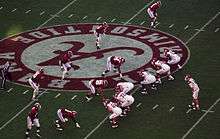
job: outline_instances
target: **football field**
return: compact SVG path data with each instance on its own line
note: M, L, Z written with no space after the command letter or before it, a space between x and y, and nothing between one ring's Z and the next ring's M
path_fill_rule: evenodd
M168 0L161 0L162 5L158 12L158 22L155 30L177 38L188 47L189 57L182 69L173 73L175 80L171 81L163 80L163 84L159 86L157 91L152 91L151 95L142 95L138 84L132 91L135 100L131 111L126 117L122 117L119 121L119 128L112 129L108 118L109 114L103 106L98 95L89 102L85 102L85 96L88 91L81 89L81 84L72 84L75 90L69 89L46 87L40 89L39 101L42 107L39 113L41 128L42 139L153 139L220 139L220 88L219 84L220 78L220 13L220 0L184 0L180 1ZM0 17L1 21L0 34L2 41L17 34L40 30L42 33L49 29L54 35L54 39L60 30L69 25L87 25L106 22L113 26L149 28L150 20L146 12L147 7L157 0L51 0L14 0L8 1L4 0L0 2ZM7 82L7 88L0 93L0 139L20 139L25 138L26 124L27 115L34 103L31 99L33 91L31 87L16 80L17 81ZM69 122L64 131L57 131L53 123L57 117L56 112L60 107L64 107L75 110L79 113L77 119L81 125L80 129L76 128L73 122ZM188 108L188 104L190 104L192 95L191 91L184 80L184 76L188 73L192 75L200 87L200 111L194 111ZM82 75L89 78L93 76L100 76L104 68L99 66L104 62L98 60L96 63L89 59L80 61L83 63L87 61L86 66L93 70L80 72L81 70L72 72L79 73L76 78L81 78ZM131 39L125 39L122 42L118 41L121 36L111 37L107 34L103 39L104 43L110 46L127 44ZM3 53L7 53L14 46L6 43L0 43L0 66L6 62ZM125 64L125 68L132 69L140 60L134 59L126 61L131 66ZM88 33L79 40L93 43L92 34ZM37 49L29 57L33 59L35 54L43 57L44 52ZM34 64L25 59L21 66L29 68ZM113 89L104 90L105 96L112 96ZM17 52L24 48L23 45L15 43ZM43 45L49 48L44 51L54 51L50 44L43 39L49 45ZM116 54L127 56L126 52L130 50L124 50L120 53L118 50ZM34 133L35 127L31 135L33 139L37 138ZM19 55L15 55L15 61L19 60ZM134 44L143 44L135 41ZM55 25L57 30L52 30ZM91 45L92 49L97 49ZM108 47L102 49L111 49ZM25 50L26 53L30 52Z

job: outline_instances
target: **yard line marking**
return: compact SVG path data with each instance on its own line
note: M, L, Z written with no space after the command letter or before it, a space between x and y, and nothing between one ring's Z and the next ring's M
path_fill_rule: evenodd
M4 129L9 123L10 123L17 117L25 110L36 101L33 100L30 102L22 109L15 115L0 127L0 130ZM42 96L47 90L45 90L40 94L39 94L38 98Z
M117 20L115 18L110 21L113 22Z
M146 22L144 21L143 21L139 24L142 25Z
M71 14L67 17L70 18L74 15L72 14Z
M15 12L17 9L16 8L11 11L11 12Z
M187 115L191 110L192 112L192 109L188 109L186 112Z
M204 31L206 30L200 29L194 29L197 31Z
M23 95L27 93L28 92L30 91L28 90L27 90L22 93Z
M58 98L61 94L62 93L58 93L54 98Z
M220 100L220 98L218 98L210 107L197 121L189 130L185 133L181 139L185 139L190 133L202 120L211 110Z
M77 96L78 95L74 95L71 99L72 100L74 100Z
M188 29L189 25L186 25L184 28L185 30Z
M27 13L31 12L31 9L28 10L24 13L29 14Z
M218 32L219 30L219 28L217 28L216 27L215 32Z
M59 15L61 13L70 6L78 0L74 0L72 1L62 9L55 14L55 15ZM50 21L56 17L54 16L53 16L47 20L36 28L37 29L41 28L42 27Z
M84 15L83 20L87 18L89 16L85 16Z
M103 17L98 17L97 20L98 21Z
M56 18L54 17L58 17L60 16L56 14L52 15L54 14L50 14L50 16Z
M90 133L86 135L87 136L83 138L86 139L92 135L103 123L107 120L110 114L108 115L95 127Z
M168 27L171 28L175 25L173 24L172 24Z
M124 24L126 25L127 24L132 20L144 10L154 2L156 0L152 0L151 2L146 5L141 9L133 16L126 22Z
M201 27L200 30L199 29L196 33L187 40L185 44L187 44L198 35L201 31L199 31L202 30L207 26L214 20L219 16L220 12L219 12L213 16L210 20Z
M44 11L40 13L40 16L44 14L46 12Z
M211 111L204 110L200 110L203 112L215 113L214 112L214 111L209 110Z
M86 139L92 135L101 125L105 122L110 115L109 113L98 125L85 136L84 139ZM131 95L135 93L139 88L139 87L135 88L131 93Z
M2 7L0 7L0 10L4 8Z
M12 91L13 89L14 88L9 88L11 89L7 90L8 93Z
M142 103L138 103L140 104L136 105L136 107L140 107L138 106L142 105Z
M157 104L151 109L154 110L160 105Z
M173 110L175 107L174 106L170 108L169 111L169 112L173 111Z

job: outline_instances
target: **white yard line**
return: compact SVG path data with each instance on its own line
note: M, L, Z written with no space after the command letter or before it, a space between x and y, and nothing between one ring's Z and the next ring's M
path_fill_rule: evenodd
M157 104L151 109L154 110L158 107L160 106Z
M126 22L124 24L126 25L127 24L137 16L144 10L152 4L155 0L152 0L151 2L146 5L141 9L133 16Z
M59 15L61 13L70 6L78 0L74 0L72 1L67 5L55 14L55 15ZM50 21L54 19L56 16L53 16L47 20L36 28L37 29L38 29L42 27Z
M219 12L216 14L206 23L193 35L187 40L185 44L187 44L198 35L201 31L201 30L205 30L203 29L207 26L214 20L219 16L220 12Z
M35 100L34 102L33 100L29 103L15 115L0 127L0 130L4 129L9 123L10 123L17 117L25 110L35 102ZM44 90L41 94L39 94L38 98L39 98L48 90Z
M54 98L58 98L61 94L62 93L58 93Z
M78 95L74 95L71 99L72 100L74 100L77 96Z
M220 100L220 98L218 98L210 107L207 111L207 112L204 113L197 121L189 130L185 133L181 139L185 139L196 126L198 125L209 112L210 110L211 112L211 110Z
M28 92L30 91L28 90L24 91L22 94L24 95Z

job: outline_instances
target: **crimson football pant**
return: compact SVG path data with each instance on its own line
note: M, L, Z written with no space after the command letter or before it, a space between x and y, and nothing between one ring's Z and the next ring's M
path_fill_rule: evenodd
M1 88L5 88L6 75L5 71L4 73L2 69L1 71L1 79L2 77L1 84Z

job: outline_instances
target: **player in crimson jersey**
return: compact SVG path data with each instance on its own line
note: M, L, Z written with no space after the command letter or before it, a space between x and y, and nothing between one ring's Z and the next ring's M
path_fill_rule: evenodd
M199 104L199 93L200 89L198 85L195 81L191 76L192 75L187 74L185 77L185 79L184 79L192 90L192 105L189 105L190 108L191 106L194 110L198 110L200 109Z
M69 120L73 120L75 124L76 127L79 128L80 128L80 126L78 122L76 120L77 112L75 111L71 111L67 109L63 108L59 108L61 109L58 109L57 114L59 119L55 121L57 130L63 130L63 126L64 127L66 122Z
M92 96L99 95L100 93L101 97L105 97L103 96L103 92L104 86L105 88L108 84L108 81L104 79L93 79L89 81L89 84L90 92L88 92L88 94L86 96L87 101L89 101L94 97ZM96 91L97 89L97 93Z
M102 76L105 76L105 74L112 70L112 66L114 69L113 68L114 72L117 72L118 69L118 72L121 78L122 78L121 67L120 69L121 65L125 62L125 59L123 57L117 56L111 56L107 58L106 70L103 72Z
M32 107L30 112L28 113L27 120L27 129L25 134L27 139L30 139L30 135L29 135L32 128L32 126L36 126L37 130L36 131L36 135L39 137L41 137L40 132L40 125L38 115L38 113L41 108L41 107L40 103L35 103L33 107Z
M59 61L59 65L61 66L62 76L61 80L62 80L66 77L65 76L67 73L71 68L71 64L70 60L73 55L72 51L69 51L63 55L62 56L60 60Z
M96 37L96 45L97 49L100 49L100 47L101 35L105 34L106 30L108 27L107 23L105 21L103 24L99 26L95 29L94 33Z
M44 78L43 75L44 77L44 72L43 68L41 68L37 71L36 72L31 78L30 77L28 81L31 86L34 90L33 93L32 100L36 100L37 96L39 92L39 87L40 85L39 84L40 80Z
M182 68L179 63L181 59L181 57L177 54L171 50L167 49L164 49L164 56L168 59L167 64L172 65L178 64L177 65L178 69L181 69Z
M157 2L152 4L152 6L151 4L149 8L148 6L147 12L150 18L151 22L150 28L151 27L155 28L155 26L157 18L158 14L157 16L157 11L161 6L161 1L157 1Z
M118 106L117 101L116 103L115 99L110 99L112 100L107 99L103 99L103 104L104 106L110 114L110 115L109 117L112 128L114 128L118 127L118 119L119 117L122 113L122 109L119 107Z

